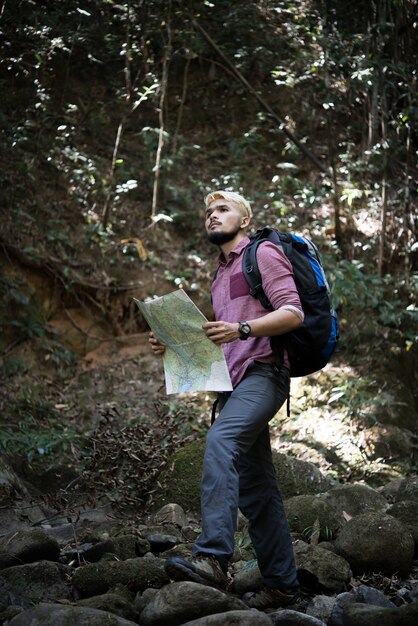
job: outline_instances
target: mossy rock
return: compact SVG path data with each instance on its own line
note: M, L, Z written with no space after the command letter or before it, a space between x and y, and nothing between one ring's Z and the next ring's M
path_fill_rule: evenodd
M169 503L175 503L179 505L186 511L200 513L200 485L205 443L205 438L199 438L175 453L160 476L159 481L162 487L155 495L154 508L159 508ZM302 494L314 494L323 492L331 488L332 484L312 463L298 460L279 453L273 452L273 460L281 493L284 498Z
M284 499L299 495L316 494L328 491L333 485L332 481L325 477L313 463L299 460L281 453L273 452L273 461L280 491Z
M288 498L285 502L285 509L290 528L294 532L300 533L305 541L314 540L328 540L332 538L335 530L338 526L338 521L335 514L326 502L317 495L309 494Z
M205 438L199 438L175 453L167 465L167 469L162 472L158 480L162 487L155 495L154 507L156 509L170 503L175 503L182 507L185 511L194 512L200 512L200 486L204 452L205 446Z

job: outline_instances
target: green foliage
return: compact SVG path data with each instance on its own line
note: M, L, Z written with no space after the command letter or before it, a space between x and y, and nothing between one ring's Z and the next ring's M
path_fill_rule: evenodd
M316 544L319 540L324 541L331 541L334 537L333 529L327 526L322 526L319 522L319 520L314 524L303 529L301 533L303 540L309 543Z
M345 377L340 383L330 389L329 394L328 404L343 410L344 416L347 421L355 420L359 423L366 423L369 419L373 424L376 420L376 415L385 410L387 406L404 405L400 402L397 402L391 393L380 388L376 380Z
M416 335L418 324L418 311L416 307L417 281L418 275L395 276L389 274L382 277L367 272L363 262L342 260L335 265L329 267L327 273L329 280L334 303L337 309L341 309L352 318L356 318L358 327L365 323L369 328L374 325L394 328L400 331L406 345L416 340Z
M57 412L48 402L34 398L30 392L23 391L19 397L3 410L0 423L0 452L11 457L23 456L30 462L44 457L49 458L70 452L73 445L80 442L81 438L68 424L64 425Z

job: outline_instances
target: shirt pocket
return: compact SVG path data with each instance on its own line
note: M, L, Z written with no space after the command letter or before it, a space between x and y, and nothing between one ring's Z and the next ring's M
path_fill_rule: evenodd
M249 286L242 272L240 272L235 274L231 275L230 280L230 293L231 301L240 297L247 296L250 294Z

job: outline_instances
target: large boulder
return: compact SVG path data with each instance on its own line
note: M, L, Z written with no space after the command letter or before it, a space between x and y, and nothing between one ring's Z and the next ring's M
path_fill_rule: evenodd
M230 594L225 593L214 588L192 582L177 582L164 587L154 594L143 610L140 615L140 626L176 626L209 615L237 610L247 610L246 605L242 601Z
M205 443L205 439L201 438L189 444L176 452L158 479L162 487L160 491L155 494L154 499L156 507L160 507L175 502L186 511L200 513L200 485ZM273 458L278 482L283 498L304 494L312 494L326 491L331 488L332 482L323 476L313 463L302 461L273 451Z
M154 587L159 588L168 583L169 579L165 573L163 568L159 563L145 557L116 562L102 561L96 564L88 564L77 569L74 573L73 580L73 584L80 596L84 598L103 594L109 590L119 585L124 585L132 592L142 591L149 587Z
M339 524L339 516L329 504L321 495L300 495L291 497L284 501L284 506L291 531L299 533L304 540L327 540L331 539L335 530Z
M206 616L188 622L181 626L272 626L272 621L266 614L256 611L245 611L240 610L236 611L230 611Z
M28 524L37 523L48 515L38 504L34 504L32 495L25 484L11 467L0 456L0 527L3 533L8 533L20 528L27 528Z
M73 606L64 606L60 604L50 604L42 603L34 607L17 615L8 622L9 626L97 626L137 626L137 622L130 621L108 612L87 607Z
M58 561L60 554L60 548L58 542L52 538L41 528L31 528L29 529L21 529L6 535L0 538L0 569L6 568L10 566L34 562L40 560Z
M334 513L335 519L339 520L339 526L343 526L347 520L352 517L366 512L385 511L389 508L389 504L385 497L373 488L363 484L346 484L331 489L319 497L325 502Z
M33 603L70 599L71 595L71 589L70 582L72 570L67 566L61 564L48 561L39 561L39 562L10 567L2 570L1 575L11 589L10 594L11 597L19 597ZM20 604L25 607L25 601Z
M388 514L396 518L410 531L415 543L415 555L418 555L418 500L401 500L391 506L388 510Z
M290 609L279 609L281 610L268 614L274 626L326 626L325 622L315 617Z
M150 544L148 540L131 535L123 535L118 537L114 537L95 543L87 544L83 544L71 552L67 551L67 557L71 554L77 557L79 556L85 561L91 562L96 562L105 556L109 558L110 555L119 560L126 560L135 558L144 555L150 551Z
M414 553L414 541L408 528L392 516L382 513L365 513L352 518L341 530L335 541L335 550L348 561L355 573L374 572L380 572L388 576L396 574L403 576L408 576L412 568Z
M413 500L418 501L418 477L414 476L410 476L403 479L399 486L396 495L396 501Z
M342 557L328 550L324 550L320 546L310 545L302 541L297 541L294 546L294 551L299 581L302 585L319 590L331 592L340 592L344 590L352 577L352 572L349 563Z
M388 608L377 607L361 603L348 604L344 613L342 621L338 623L342 626L413 626L418 623L418 602L405 605L400 607ZM329 626L337 626L336 622L331 619Z
M332 487L333 483L330 479L326 478L313 463L299 460L295 458L279 453L273 451L273 460L280 490L284 499L303 494L316 494L328 491Z
M95 596L78 601L76 605L80 606L87 607L111 613L128 620L135 622L137 617L135 608L133 603L126 599L122 594L109 592L98 596Z

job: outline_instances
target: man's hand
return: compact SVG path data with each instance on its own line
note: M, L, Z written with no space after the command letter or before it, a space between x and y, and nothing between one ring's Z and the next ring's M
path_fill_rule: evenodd
M154 354L158 355L162 355L165 351L165 346L158 341L153 332L149 332L149 342L154 353Z
M217 321L215 322L207 322L201 327L205 330L206 335L210 340L216 344L230 343L240 337L239 328L239 323L230 323L222 321Z

